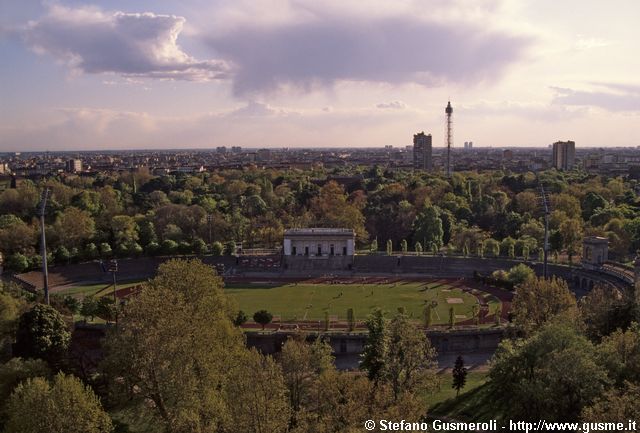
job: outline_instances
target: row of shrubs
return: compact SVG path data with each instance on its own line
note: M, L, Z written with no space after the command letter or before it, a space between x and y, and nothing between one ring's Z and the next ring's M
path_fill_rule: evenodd
M102 243L98 245L90 243L80 250L76 248L68 249L62 245L47 254L47 263L51 265L63 265L85 261L117 257L121 258L132 257L181 254L185 255L192 254L202 255L207 254L218 256L225 254L231 255L235 250L235 241L229 241L224 244L217 241L208 246L201 238L197 238L192 242L176 242L172 240L165 240L160 243L152 242L144 247L135 242L127 244L120 244L114 250L109 243ZM42 258L40 254L35 254L30 256L20 253L14 253L7 257L4 264L7 269L18 273L41 268L42 264Z
M474 279L483 283L484 284L499 287L511 291L515 290L515 287L524 282L528 279L535 276L533 269L523 263L521 263L516 265L507 271L501 269L493 272L489 275L484 275L474 270Z

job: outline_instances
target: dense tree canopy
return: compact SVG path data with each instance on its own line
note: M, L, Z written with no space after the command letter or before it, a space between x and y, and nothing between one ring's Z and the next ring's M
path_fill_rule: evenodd
M628 260L640 246L640 206L635 192L638 181L634 179L601 177L578 172L562 173L551 170L534 176L532 172L516 175L499 171L457 173L450 179L427 173L408 171L389 172L363 167L345 167L340 169L288 170L267 169L221 170L211 173L154 176L143 168L135 172L102 174L91 177L53 177L37 183L21 179L16 188L0 192L0 251L12 268L36 267L38 227L33 217L42 187L48 186L53 192L46 220L50 249L66 248L70 256L60 255L53 258L64 262L95 259L99 255L133 256L141 254L203 253L201 239L210 252L214 242L243 242L247 247L272 248L280 246L284 228L309 226L346 227L356 230L358 247L364 247L377 238L381 247L389 239L397 250L405 239L411 248L418 242L426 252L445 247L452 253L516 256L536 257L543 240L543 215L538 198L540 185L544 184L550 195L551 212L550 223L552 249L564 260L580 255L579 242L584 234L607 236L611 241L611 258L622 261ZM514 239L514 248L505 247L505 239ZM340 183L337 173L343 178L356 180ZM175 242L177 246L170 248L168 241Z
M17 385L7 404L7 419L4 432L9 433L110 433L114 430L111 419L103 409L99 400L92 390L75 377L59 374L54 377L52 383L41 377L29 379Z

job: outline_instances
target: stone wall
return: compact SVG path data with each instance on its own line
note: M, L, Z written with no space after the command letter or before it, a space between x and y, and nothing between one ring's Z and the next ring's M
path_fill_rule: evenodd
M485 360L496 350L499 344L504 337L504 328L492 328L490 329L462 330L441 330L427 331L427 335L432 345L436 350L441 361L458 355L467 356L480 353L486 354ZM351 369L356 367L366 341L366 334L345 334L332 334L327 337L332 348L337 363L343 368ZM288 337L296 334L282 332L266 334L251 332L246 334L246 343L248 347L253 347L265 354L275 354L280 352ZM309 336L308 339L312 341L316 336Z
M500 269L507 270L523 261L498 258L494 258L431 256L391 256L369 255L359 255L354 258L353 271L360 273L378 273L423 274L427 276L447 278L466 278L473 277L475 271L485 274L489 274L494 271ZM571 275L571 270L565 266L548 264L549 274L568 279ZM530 262L526 263L532 267L537 274L542 275L543 271L543 263Z

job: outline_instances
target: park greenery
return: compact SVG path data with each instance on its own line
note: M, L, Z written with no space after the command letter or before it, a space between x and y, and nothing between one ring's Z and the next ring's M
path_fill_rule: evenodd
M640 247L640 212L636 179L612 178L578 172L509 173L500 171L455 173L450 180L434 174L409 171L387 171L376 166L304 170L258 169L254 167L197 174L153 175L143 168L123 173L102 173L90 176L60 175L37 181L19 180L15 186L0 192L0 250L7 268L19 272L39 267L36 209L43 187L52 190L45 219L50 263L63 264L77 261L146 255L214 254L233 254L236 242L242 242L245 248L275 248L280 245L284 229L291 227L343 227L355 229L360 250L430 254L442 252L484 257L539 257L544 234L544 217L539 198L540 186L544 185L549 194L551 213L549 217L551 258L574 261L583 235L600 235L610 239L612 257L620 261L630 259ZM346 178L351 180L342 184L335 182Z
M436 374L436 353L425 333L402 311L391 313L376 309L366 319L368 334L361 360L360 372L341 372L335 368L328 343L321 334L299 334L286 341L280 353L272 357L247 348L239 325L248 318L240 312L233 298L227 295L215 270L198 260L171 260L160 265L157 275L143 286L140 293L118 307L118 326L109 327L102 349L105 357L92 366L80 347L71 344L71 313L63 301L43 306L11 284L3 284L0 298L0 432L185 432L256 433L260 432L319 433L360 431L365 420L378 418L416 420L440 414L465 419L543 419L550 421L637 419L640 378L640 326L635 294L599 286L578 302L562 280L529 277L517 285L513 302L514 314L483 383L472 373L470 386L462 358L456 362L451 385L460 394L428 411L430 395L442 392L442 377Z

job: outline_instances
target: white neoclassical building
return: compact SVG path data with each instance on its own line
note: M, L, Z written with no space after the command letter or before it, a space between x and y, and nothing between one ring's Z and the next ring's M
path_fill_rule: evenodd
M285 256L304 256L313 258L317 258L341 256L353 256L355 252L355 233L353 229L337 228L301 228L297 229L287 229L284 233L283 251Z

